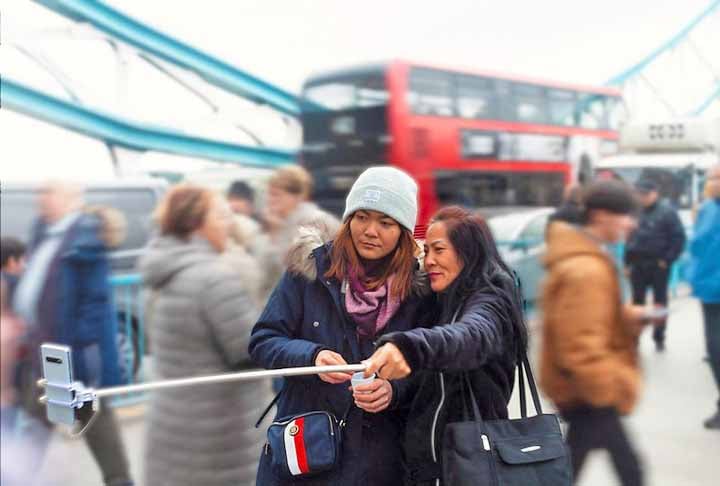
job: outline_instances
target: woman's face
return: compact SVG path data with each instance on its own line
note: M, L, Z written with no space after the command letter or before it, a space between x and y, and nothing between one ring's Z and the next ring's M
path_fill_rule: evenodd
M216 251L220 252L224 251L228 239L231 221L231 211L225 200L219 196L215 196L212 200L203 224L198 231L212 246Z
M303 197L289 192L282 188L276 186L270 185L267 192L267 210L274 215L283 219L287 218L303 201Z
M431 287L434 292L441 292L448 288L458 276L462 270L463 265L454 247L451 243L448 237L446 227L443 222L438 222L431 225L426 234L426 242L424 248L425 254L424 265L430 279Z
M375 260L383 258L392 252L397 246L402 230L399 224L393 219L383 213L369 210L358 210L352 217L350 224L351 237L355 248L358 253L363 259L370 260Z

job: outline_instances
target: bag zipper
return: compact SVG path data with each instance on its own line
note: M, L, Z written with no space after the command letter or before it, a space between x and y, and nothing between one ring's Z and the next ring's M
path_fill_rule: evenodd
M497 476L496 466L489 438L486 434L481 434L481 440L483 445L483 449L488 452L488 459L490 463L491 474L492 478L492 484L496 486L499 484Z
M270 426L278 425L282 426L287 424L299 418L314 414L321 414L325 415L328 419L330 426L330 432L331 436L335 435L333 423L334 424L333 418L328 412L320 411L312 411L314 412L309 412L295 416L289 419L282 421L273 421Z

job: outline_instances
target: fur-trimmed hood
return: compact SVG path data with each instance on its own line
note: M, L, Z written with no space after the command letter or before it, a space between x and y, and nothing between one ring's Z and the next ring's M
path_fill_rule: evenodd
M315 224L299 228L299 235L291 247L287 255L287 269L290 273L302 276L311 282L318 278L319 266L324 264L318 261L320 251L329 257L329 252L332 245L332 239L335 233L328 230L327 226L320 224ZM427 274L422 270L419 261L418 263L412 287L412 295L423 297L430 294L431 290Z

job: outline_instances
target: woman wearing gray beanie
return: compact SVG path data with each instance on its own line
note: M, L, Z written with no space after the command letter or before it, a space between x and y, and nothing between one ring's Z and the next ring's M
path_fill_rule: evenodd
M291 251L287 271L273 292L263 313L253 329L249 348L252 358L263 367L271 368L358 363L373 354L375 341L385 333L407 330L423 323L423 317L429 314L429 287L421 276L416 258L419 249L413 237L417 214L417 184L405 173L392 167L373 167L361 174L348 195L342 225L333 242L323 244L319 231L307 230ZM401 484L403 475L402 439L405 417L395 404L403 402L408 391L403 381L390 382L380 379L349 389L350 374L334 373L312 377L288 377L277 403L277 420L315 411L327 411L339 419L349 413L343 436L342 456L333 469L313 476L312 485L357 485L394 486ZM274 451L268 444L261 456L257 479L257 486L293 484L304 476L305 471L297 470L293 480L282 479L274 467L283 462L286 451Z

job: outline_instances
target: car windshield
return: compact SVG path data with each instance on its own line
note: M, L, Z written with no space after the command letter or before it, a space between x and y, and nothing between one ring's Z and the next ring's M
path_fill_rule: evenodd
M512 214L492 217L487 221L494 237L498 243L507 242L513 240L518 230L524 223L527 218L525 214Z

